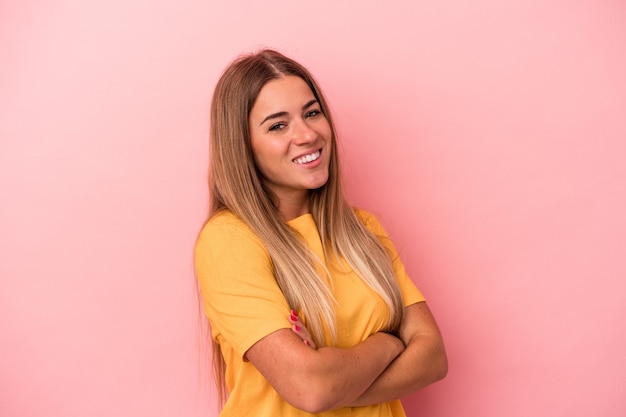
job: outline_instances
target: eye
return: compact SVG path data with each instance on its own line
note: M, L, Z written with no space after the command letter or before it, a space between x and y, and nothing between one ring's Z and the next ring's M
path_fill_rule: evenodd
M316 110L312 110L308 111L305 115L305 118L309 118L317 116L321 114L322 114L320 110L314 109Z
M283 130L286 126L286 124L281 122L282 123L277 123L271 126L269 129L270 132L275 131L279 131Z

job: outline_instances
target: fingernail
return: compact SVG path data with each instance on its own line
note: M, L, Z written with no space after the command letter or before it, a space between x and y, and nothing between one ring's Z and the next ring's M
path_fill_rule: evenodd
M298 313L296 311L292 309L290 312L292 316L293 316L297 317L298 315Z
M301 330L299 326L295 325L294 326L295 331L299 332Z
M293 321L297 321L297 317L292 314L290 317L291 320Z
M308 346L310 346L310 342L307 340L305 340L304 343Z

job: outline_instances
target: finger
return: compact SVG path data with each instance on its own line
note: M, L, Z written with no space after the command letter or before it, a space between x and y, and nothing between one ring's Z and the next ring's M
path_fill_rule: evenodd
M289 316L289 320L291 324L299 327L300 328L304 329L305 332L308 336L308 330L301 320L297 315L292 314Z
M308 337L308 332L305 327L302 323L294 310L291 310L291 313L288 319L291 324L292 324L291 328L294 333L304 340Z
M292 312L289 317L289 321L293 324L300 322L299 317L293 313L293 309Z
M296 311L292 309L288 318L292 326L291 328L293 332L301 338L306 345L315 348L315 344L307 328L303 324L298 315Z
M314 348L315 350L315 343L314 343L310 334L306 328L301 326L297 324L293 324L295 325L292 325L292 331L301 338L306 345Z

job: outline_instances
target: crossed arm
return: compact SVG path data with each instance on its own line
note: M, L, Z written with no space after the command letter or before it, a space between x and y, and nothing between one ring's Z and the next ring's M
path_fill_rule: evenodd
M281 329L260 340L247 351L246 356L286 401L296 407L312 413L316 413L344 406L357 406L368 405L397 399L444 377L447 371L447 361L440 332L426 304L422 302L406 307L405 314L398 338L386 333L376 333L357 345L347 349L328 347L316 349L311 344L308 333L298 320L292 321L301 331Z
M445 377L448 368L447 359L441 335L434 318L425 302L420 302L405 308L405 313L399 336L406 347L376 379L361 396L349 405L355 406L367 405L399 399Z

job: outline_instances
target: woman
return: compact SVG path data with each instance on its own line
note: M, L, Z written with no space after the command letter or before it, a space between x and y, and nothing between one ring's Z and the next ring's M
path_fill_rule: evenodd
M367 212L351 208L342 193L335 131L329 109L318 85L304 67L275 51L265 50L236 59L225 71L215 89L211 110L210 155L210 213L196 243L196 271L212 333L218 385L227 387L228 395L221 416L305 416L315 413L331 416L405 416L399 398L446 376L447 362L441 335L421 293L409 279L393 245L378 221Z

